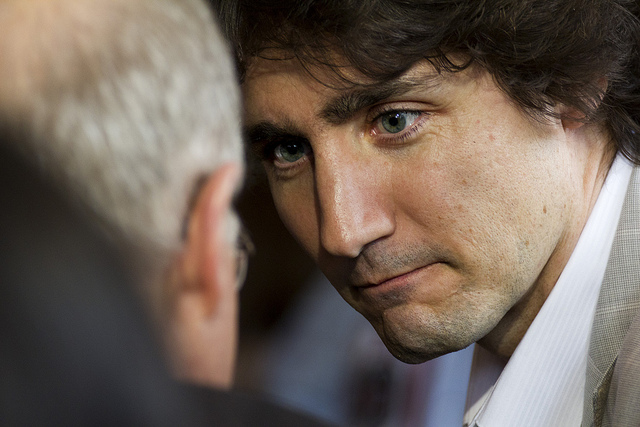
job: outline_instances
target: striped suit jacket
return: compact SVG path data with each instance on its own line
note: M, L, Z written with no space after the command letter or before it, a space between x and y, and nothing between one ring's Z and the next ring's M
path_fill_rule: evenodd
M636 167L633 173L623 208L597 305L591 336L588 357L583 419L582 426L609 427L621 427L640 426L640 167Z

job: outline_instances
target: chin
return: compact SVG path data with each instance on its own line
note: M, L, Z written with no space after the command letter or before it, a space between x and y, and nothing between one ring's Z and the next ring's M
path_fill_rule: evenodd
M414 342L408 343L404 343L398 340L385 338L381 337L385 345L391 354L400 361L410 364L417 364L422 363L449 353L455 352L465 348L474 341L462 344L446 343L433 343L430 339L418 346Z
M405 363L410 364L420 364L428 361L448 353L451 351L438 352L434 353L430 352L426 352L421 349L415 349L393 345L386 343L385 344L390 353L397 359Z
M439 321L435 316L429 317L422 314L404 312L402 316L383 316L383 322L373 326L391 354L398 359L406 363L415 364L422 363L446 354L458 351L467 347L483 336L484 331L475 331L465 319L461 319L457 322L445 321ZM397 310L395 314L399 314Z

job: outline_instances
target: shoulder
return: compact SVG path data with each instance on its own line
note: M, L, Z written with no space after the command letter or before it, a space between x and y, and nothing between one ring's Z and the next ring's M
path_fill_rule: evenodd
M211 388L191 385L182 385L209 415L208 419L215 420L215 425L230 427L245 427L258 425L266 427L296 426L305 427L329 427L333 425L308 415L283 407L263 397L236 391L224 391Z

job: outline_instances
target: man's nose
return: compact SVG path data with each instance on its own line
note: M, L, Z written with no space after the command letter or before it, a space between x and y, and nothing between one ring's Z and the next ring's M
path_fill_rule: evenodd
M320 224L320 238L323 249L331 255L354 258L358 256L367 244L392 234L395 228L395 221L392 203L392 196L389 192L387 171L357 156L349 156L343 151L340 156L321 159L316 159L315 172Z

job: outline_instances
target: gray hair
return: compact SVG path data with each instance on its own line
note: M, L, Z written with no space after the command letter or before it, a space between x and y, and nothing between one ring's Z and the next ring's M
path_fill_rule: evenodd
M0 0L0 27L3 33L0 43L0 114L26 131L20 149L30 157L35 157L46 174L58 181L73 199L80 200L109 230L134 246L150 247L161 253L171 252L180 247L183 222L188 212L189 201L198 181L226 162L243 163L240 135L241 118L238 89L231 57L206 4L198 0Z

